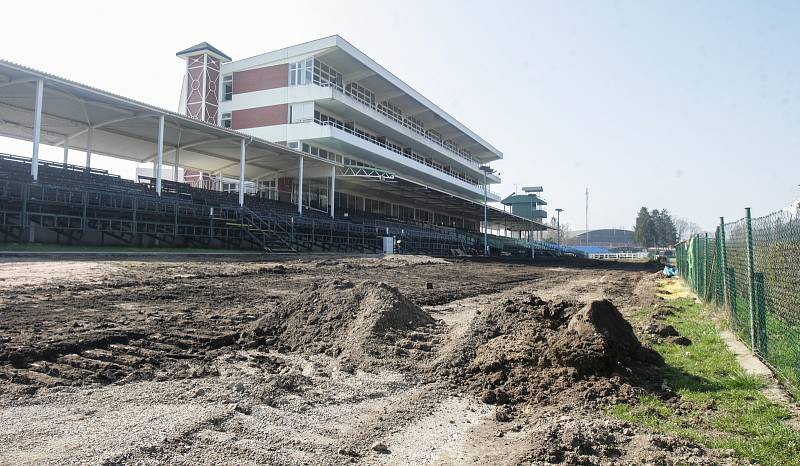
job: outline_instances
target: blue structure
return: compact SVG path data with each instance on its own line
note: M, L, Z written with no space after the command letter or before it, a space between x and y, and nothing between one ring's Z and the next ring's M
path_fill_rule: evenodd
M593 254L606 254L611 252L607 249L602 247L596 246L570 246L569 248L580 252L584 255Z

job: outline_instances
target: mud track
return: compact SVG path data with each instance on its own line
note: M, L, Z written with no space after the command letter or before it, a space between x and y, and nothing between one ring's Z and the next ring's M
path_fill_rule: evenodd
M533 294L547 300L567 301L579 307L595 299L610 298L624 315L652 301L652 269L646 266L555 263L534 266L497 262L480 263L416 257L299 259L279 262L224 260L171 261L101 260L63 262L59 258L4 260L0 282L0 443L6 446L0 454L0 464L122 463L153 464L235 463L240 464L416 464L477 462L499 464L536 463L565 457L562 452L542 451L541 432L562 436L577 430L603 429L581 403L554 403L528 407L510 423L498 421L495 407L481 402L475 393L448 381L422 377L423 367L432 367L466 332L476 317L502 300ZM394 336L398 348L390 357L374 356L368 366L344 367L334 353L316 353L247 340L258 319L281 312L301 291L334 279L360 283L366 280L384 281L439 322L421 332L408 329ZM606 438L611 458L632 464L644 458L705 458L700 448L671 440L631 445L632 428L616 423ZM385 443L388 453L370 449L378 441ZM389 364L389 360L413 362L416 366Z

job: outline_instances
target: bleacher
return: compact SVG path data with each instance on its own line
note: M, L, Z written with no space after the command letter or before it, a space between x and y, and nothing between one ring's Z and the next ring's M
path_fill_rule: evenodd
M38 182L33 182L30 175L30 159L0 153L0 239L4 241L30 242L31 226L36 230L36 241L72 244L112 244L146 246L200 247L256 249L274 252L327 251L376 253L382 251L382 237L388 235L399 239L400 252L436 255L467 254L483 251L483 234L427 224L415 224L378 214L350 210L347 217L341 215L332 220L328 213L309 208L299 215L295 204L249 195L245 196L245 209L239 206L237 192L223 192L196 188L184 183L162 180L162 194L157 195L155 178L140 176L138 182L124 179L107 171L60 163L40 161ZM521 255L530 254L530 242L489 234L492 252ZM533 242L538 254L575 253L551 243Z
M2 154L0 158L0 238L5 241L28 241L24 234L28 226L35 226L39 241L73 244L111 244L262 249L273 251L304 251L379 252L382 247L381 237L387 233L405 238L406 251L445 255L463 243L455 234L383 220L376 216L369 220L331 218L327 213L305 208L302 216L298 214L296 205L251 195L246 195L245 210L238 206L238 194L194 188L186 184L163 180L161 197L156 194L154 178L140 177L139 182L123 179L106 171L52 162L40 162L38 182L33 183L30 174L30 159Z

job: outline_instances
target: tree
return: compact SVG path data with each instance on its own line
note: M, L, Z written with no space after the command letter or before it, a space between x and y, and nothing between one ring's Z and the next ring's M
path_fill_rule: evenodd
M676 236L679 241L686 240L690 238L694 235L703 231L699 225L684 218L674 218L673 220L676 230Z
M654 235L654 245L658 247L668 247L674 245L677 241L677 234L675 225L672 217L666 209L659 210L653 210L651 213L651 220L653 225Z
M553 216L549 222L549 226L554 230L549 230L545 232L544 237L547 241L556 242L558 238L558 232L559 226L557 217ZM562 244L568 237L569 225L565 222L561 222L560 227L560 237Z
M674 221L667 209L658 210L658 208L648 212L647 208L642 207L637 216L634 231L634 240L643 247L668 247L673 245L677 242L678 236L677 229Z
M646 207L641 207L641 208L637 216L634 231L634 240L640 245L644 247L649 247L655 243L655 235L653 223L650 213Z

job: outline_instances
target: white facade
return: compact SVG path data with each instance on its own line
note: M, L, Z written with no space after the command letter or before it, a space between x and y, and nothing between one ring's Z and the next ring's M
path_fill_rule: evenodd
M222 63L220 71L219 124L274 142L285 142L289 147L332 159L346 165L364 165L387 171L403 179L482 204L484 193L484 173L479 167L502 158L502 153L340 37L333 36L241 60ZM490 173L486 184L499 183L499 178ZM498 201L500 197L489 191L489 201Z

